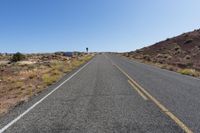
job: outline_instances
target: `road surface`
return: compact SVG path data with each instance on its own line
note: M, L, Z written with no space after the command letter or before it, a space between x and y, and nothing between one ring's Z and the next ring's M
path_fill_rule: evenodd
M102 54L96 56L88 63L78 70L67 75L60 81L39 95L35 97L30 101L19 106L5 116L0 119L0 132L11 133L34 133L39 132L54 133L58 132L77 133L130 133L134 132L143 133L167 133L200 132L200 80L190 77L178 74L133 61L129 60L125 58L110 54Z

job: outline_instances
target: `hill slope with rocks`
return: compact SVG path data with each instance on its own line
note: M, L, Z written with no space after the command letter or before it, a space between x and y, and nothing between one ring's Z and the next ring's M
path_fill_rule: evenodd
M157 43L148 47L145 47L141 49L134 51L126 53L123 53L123 55L132 58L156 64L160 64L161 66L174 71L179 71L185 69L192 71L200 71L200 29L191 32L185 33L182 34L176 37L166 39L166 40ZM188 71L188 75L199 76L199 75L194 74L190 74ZM183 73L184 75L184 72L180 72Z

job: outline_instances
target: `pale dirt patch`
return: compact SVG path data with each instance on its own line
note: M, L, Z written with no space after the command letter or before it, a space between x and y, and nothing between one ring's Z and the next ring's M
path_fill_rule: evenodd
M4 65L9 63L9 61L0 61L0 65Z
M29 65L37 63L34 61L20 61L16 63L18 63L18 65Z

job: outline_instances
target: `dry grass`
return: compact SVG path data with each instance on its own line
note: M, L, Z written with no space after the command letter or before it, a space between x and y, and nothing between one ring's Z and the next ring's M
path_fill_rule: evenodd
M186 75L195 76L195 77L199 76L199 74L196 70L192 69L181 69L177 71L180 73Z
M179 68L179 67L167 64L155 63L153 62L140 59L134 59L142 63L144 63L152 65L160 68L165 69L172 71L177 72L181 74L186 75L197 77L200 77L200 72L194 69L184 68L186 69ZM133 59L132 57L131 59Z
M28 64L24 65L19 65L18 63L12 64L5 66L1 66L0 81L0 116L6 113L10 109L22 102L28 101L28 99L34 95L36 95L43 90L48 86L53 84L59 80L65 73L69 72L74 69L91 59L93 57L90 55L86 55L81 57L70 59L72 60L67 60L53 59L47 62L41 63Z
M59 75L55 75L45 74L42 76L42 80L46 85L50 85L57 81L60 77Z

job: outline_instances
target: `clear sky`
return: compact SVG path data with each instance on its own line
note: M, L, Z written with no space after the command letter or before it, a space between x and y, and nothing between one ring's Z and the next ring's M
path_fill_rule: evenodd
M87 46L90 51L130 51L150 45L158 41L189 31L200 28L200 0L0 0L0 52L23 52L27 53L36 52L72 51L76 50L79 51L84 51Z

